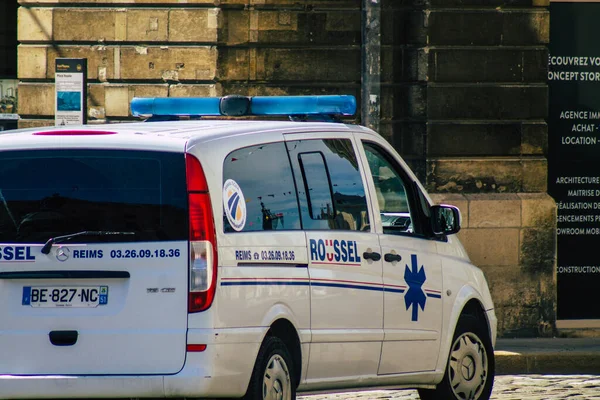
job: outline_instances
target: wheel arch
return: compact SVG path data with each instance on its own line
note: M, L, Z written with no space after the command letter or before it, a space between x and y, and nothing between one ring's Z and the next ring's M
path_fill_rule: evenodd
M440 355L444 354L444 362L443 377L436 385L435 389L418 389L420 399L452 399L475 398L483 400L489 400L493 389L495 373L495 362L489 323L482 300L471 296L462 306L457 314L456 322L447 336L449 345L448 352L441 351Z
M292 356L293 362L294 379L297 387L300 382L302 371L302 355L301 344L299 336L295 326L287 318L279 318L272 323L265 335L265 338L270 336L278 338L283 341Z
M459 320L462 315L472 315L479 319L485 321L485 330L493 343L493 336L491 330L491 326L484 308L484 302L478 291L471 286L467 285L462 287L455 299L448 322L445 338L441 343L440 354L438 361L438 369L443 373L445 368L453 338Z
M267 337L272 336L277 337L284 342L289 351L293 359L294 378L298 386L301 382L303 365L306 367L307 363L303 362L302 351L302 343L310 342L310 330L303 327L309 327L310 321L301 314L293 312L292 307L284 302L277 302L271 306L267 312L265 313L260 325L267 328L260 343L262 345ZM258 354L260 344L256 350Z
M484 320L486 322L485 325L487 335L492 339L490 323L482 303L479 299L475 298L470 298L465 305L462 310L457 321L457 323L461 316L466 315L471 315L480 320Z

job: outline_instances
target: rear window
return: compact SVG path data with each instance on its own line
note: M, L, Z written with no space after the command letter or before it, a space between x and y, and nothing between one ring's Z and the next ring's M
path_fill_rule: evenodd
M74 238L71 242L148 241L187 240L187 204L184 155L179 153L109 150L36 150L0 152L0 242L42 243L52 237L87 231L133 231L135 235Z

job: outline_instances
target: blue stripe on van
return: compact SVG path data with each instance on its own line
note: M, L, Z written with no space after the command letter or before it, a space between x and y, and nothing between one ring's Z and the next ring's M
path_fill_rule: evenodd
M394 288L384 287L384 292L399 293L403 293L407 290L405 289L398 289Z
M294 286L309 286L309 282L287 281L242 281L240 282L221 282L221 286L249 286L270 285Z
M406 289L394 287L378 286L371 286L348 283L325 282L302 280L264 280L256 279L258 280L229 281L221 282L221 286L260 286L264 285L269 286L304 286L327 287L343 288L350 289L374 291L379 291L402 294L406 292ZM427 297L441 299L441 294L426 292ZM376 282L372 285L378 285Z
M367 286L347 284L335 283L312 282L310 284L311 286L328 287L333 287L344 288L364 290L377 291L383 291L383 287L371 286Z

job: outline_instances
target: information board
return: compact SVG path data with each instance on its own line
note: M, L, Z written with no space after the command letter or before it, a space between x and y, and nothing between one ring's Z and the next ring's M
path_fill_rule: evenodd
M74 125L81 125L87 122L87 59L63 58L57 58L55 62L55 126Z
M548 79L550 99L548 120L549 128L549 193L556 200L558 209L557 232L557 328L600 327L600 307L596 296L600 291L600 39L600 3L588 2L552 2L550 6L550 40L548 64Z

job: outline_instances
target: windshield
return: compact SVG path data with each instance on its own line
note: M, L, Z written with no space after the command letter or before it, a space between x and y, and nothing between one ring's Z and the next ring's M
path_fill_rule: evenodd
M71 242L144 241L187 240L187 201L184 154L143 151L99 150L30 150L0 152L0 242L43 243L52 237L84 231L120 231L135 232L129 236L105 236L76 238Z

